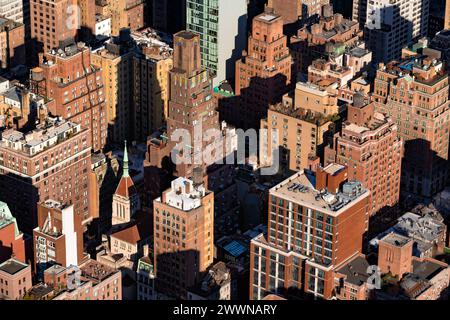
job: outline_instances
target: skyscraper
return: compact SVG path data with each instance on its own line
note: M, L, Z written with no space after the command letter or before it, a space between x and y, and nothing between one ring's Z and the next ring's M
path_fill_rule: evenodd
M234 65L239 56L240 52L245 48L247 31L247 0L187 0L186 29L199 34L200 38L201 59L203 67L207 68L213 75L213 86L216 87L223 81L233 79L235 75Z
M252 27L252 33L248 40L248 52L242 51L242 58L236 64L235 91L236 95L240 95L240 102L239 106L241 118L236 120L233 124L240 128L259 128L261 119L265 118L270 105L281 101L282 95L288 91L291 83L291 73L292 61L287 44L287 38L283 33L283 22L282 17L268 10L266 12L255 17Z
M187 299L187 289L197 283L202 275L213 262L214 252L214 193L208 191L202 183L181 177L171 182L171 188L163 192L162 196L154 201L154 249L156 280L156 290L169 296Z
M144 204L151 207L151 200L155 198L168 187L168 181L173 175L179 177L193 177L196 166L205 176L208 168L215 163L205 163L204 156L210 153L212 160L222 159L227 154L225 149L221 154L213 151L223 145L224 134L210 142L202 134L214 129L222 132L217 110L217 104L212 95L213 91L211 77L207 69L201 65L200 44L200 36L192 32L182 31L174 35L174 44L173 67L169 74L170 86L170 91L167 125L167 131L157 133L149 139L147 144L148 150L144 161L146 197ZM178 130L186 130L189 134L188 141L184 141L185 146L179 144L170 137ZM177 163L171 160L177 158Z

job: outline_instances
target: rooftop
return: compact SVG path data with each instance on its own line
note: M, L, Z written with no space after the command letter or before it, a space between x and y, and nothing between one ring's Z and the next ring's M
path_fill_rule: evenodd
M398 234L391 232L393 233L390 233L381 239L381 241L385 242L391 245L398 247L402 247L406 245L412 241L410 238L402 236Z
M11 149L29 156L33 156L63 141L68 139L81 132L81 125L73 122L64 120L61 118L48 118L45 123L40 125L34 130L24 134L24 133L11 129L3 132L0 146L6 148Z
M354 285L359 286L367 282L367 279L371 276L367 272L369 265L365 257L361 256L357 256L357 257L351 260L340 268L335 271L346 276L346 281Z
M333 216L337 216L351 206L369 195L368 191L364 189L359 181L349 181L345 182L337 194L332 194L325 190L316 190L316 179L314 174L306 169L295 174L270 190L270 194L302 205L311 208L327 213ZM324 169L329 171L342 170L338 165Z
M8 206L5 202L0 201L0 229L14 223L15 234L15 238L19 236L20 232L17 225L16 219L12 214Z
M206 188L202 185L194 186L194 182L191 180L183 177L179 177L171 182L171 189L166 192L164 201L166 204L184 211L189 211L197 208L201 206L201 202L202 198L206 195ZM160 201L161 201L161 198L156 199Z
M12 258L0 264L0 271L6 272L7 273L11 275L13 275L28 267L28 265L21 262Z
M109 277L113 274L119 271L117 271L94 260L89 260L87 263L83 264L80 268L82 272L82 276L86 277L89 280L96 282L100 282Z
M221 287L225 285L231 281L230 271L224 262L219 262L213 265L212 265L200 283L196 286L189 290L202 296L209 296L214 292L219 291Z
M280 18L280 16L274 14L268 13L263 13L256 17L257 19L262 20L266 22L270 22L276 20L278 18Z

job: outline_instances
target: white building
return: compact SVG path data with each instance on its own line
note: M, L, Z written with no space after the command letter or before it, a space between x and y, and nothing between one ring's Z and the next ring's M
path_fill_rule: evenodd
M96 18L95 29L94 35L97 36L104 35L102 36L110 37L111 35L111 19L110 17L106 17L97 14L95 18Z
M388 62L392 60L400 58L402 48L412 43L414 39L420 38L427 35L428 29L428 22L429 4L430 0L376 0L372 1L368 1L365 12L359 8L359 15L365 15L365 26L368 48L374 52L374 62ZM364 21L364 19L358 18L359 21Z
M209 70L213 75L213 86L215 87L225 80L234 78L235 62L240 58L240 54L246 46L247 38L247 0L187 0L187 11L186 15L187 19L187 30L200 34L201 40L201 45L202 65Z

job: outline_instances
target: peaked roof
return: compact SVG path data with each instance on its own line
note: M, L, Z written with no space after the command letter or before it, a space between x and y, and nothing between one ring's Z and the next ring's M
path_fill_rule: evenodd
M126 198L129 198L135 194L137 194L137 191L135 186L131 177L126 177L122 176L120 181L116 189L115 194L119 195Z
M115 194L128 198L132 196L137 193L137 191L135 187L132 179L129 174L127 144L125 140L124 154L123 161L123 173L121 179L117 188Z
M110 236L123 241L132 244L136 244L141 241L146 239L152 234L153 230L152 222L150 216L144 214L137 217L138 220L133 224L112 234Z

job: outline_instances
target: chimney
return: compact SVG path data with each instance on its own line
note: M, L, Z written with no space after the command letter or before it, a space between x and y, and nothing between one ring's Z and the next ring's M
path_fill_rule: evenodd
M149 255L149 246L150 245L146 244L143 246L143 253L144 257L148 257Z
M193 168L193 180L194 188L195 188L203 184L203 169L200 167L197 167Z
M312 171L312 172L316 172L318 167L320 166L320 159L319 157L312 154L311 153L308 157L308 169Z

